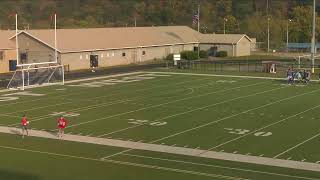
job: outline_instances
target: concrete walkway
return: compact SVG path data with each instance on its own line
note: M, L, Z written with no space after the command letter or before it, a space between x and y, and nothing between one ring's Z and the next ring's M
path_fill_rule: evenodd
M313 171L320 172L320 164L279 159L246 155L236 154L221 152L209 151L205 150L188 148L154 144L145 143L119 140L112 139L83 136L77 135L65 134L62 140L92 144L103 145L117 147L132 149L143 150L175 154L182 155L198 157L214 159L231 161L264 165L296 169ZM35 130L30 130L29 132L30 136L51 139L58 139L55 132L51 132ZM0 133L13 134L21 134L21 129L10 127L0 126Z

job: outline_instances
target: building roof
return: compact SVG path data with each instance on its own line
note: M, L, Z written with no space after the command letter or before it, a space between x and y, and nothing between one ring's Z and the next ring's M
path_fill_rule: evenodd
M186 26L169 26L165 27L137 27L115 28L101 28L79 29L57 29L57 49L61 52L74 52L85 51L126 48L143 47L167 45L182 44L198 43L197 36L198 32ZM50 47L54 47L54 30L30 30L26 31L22 31L19 33L25 33L37 39Z
M199 34L198 37L200 43L217 44L236 44L243 38L247 38L251 43L251 39L246 35L244 34Z
M14 42L10 40L10 38L14 33L14 31L6 30L0 30L0 49L3 50L9 49L13 49L15 48L15 44Z
M237 44L242 38L246 38L251 41L249 37L243 34L202 34L186 26L160 26L156 27L129 27L107 28L72 29L57 29L57 50L62 53L86 51L129 48L144 47L169 45L182 44L202 43L219 44ZM54 29L43 29L41 30L25 30L18 32L26 34L48 46L54 48ZM15 44L14 40L15 36L15 30L0 30L0 49L15 49Z

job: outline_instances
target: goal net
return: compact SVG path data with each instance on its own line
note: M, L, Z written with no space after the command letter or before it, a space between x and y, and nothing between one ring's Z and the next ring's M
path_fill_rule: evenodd
M36 64L38 65L19 66L17 70L16 70L7 87L8 88L20 89L23 90L30 87L41 86L45 86L59 84L63 85L64 83L64 68L62 65L52 64Z

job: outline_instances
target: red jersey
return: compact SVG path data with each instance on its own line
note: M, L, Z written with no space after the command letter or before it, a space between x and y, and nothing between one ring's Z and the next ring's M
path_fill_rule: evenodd
M27 126L28 124L27 118L25 117L23 117L21 121L22 126Z
M66 127L67 123L66 119L62 118L59 118L58 121L58 128L62 128L62 129Z

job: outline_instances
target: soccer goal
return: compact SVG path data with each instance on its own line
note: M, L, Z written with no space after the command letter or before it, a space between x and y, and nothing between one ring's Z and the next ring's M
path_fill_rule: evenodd
M16 70L9 83L8 84L7 88L10 88L23 90L27 88L41 86L56 85L61 84L59 85L64 85L64 68L62 65L56 64L36 64L38 65L33 65L21 66Z
M16 21L16 35L15 33L16 48L17 68L8 84L7 88L15 88L23 90L29 87L48 85L59 84L64 84L64 67L58 62L57 41L57 27L56 14L54 14L54 35L53 33L54 41L54 47L49 50L37 50L37 48L32 46L26 50L26 48L20 48L19 43L18 18L18 14L15 15ZM22 44L26 44L24 41Z
M300 69L318 69L317 66L313 67L313 65L311 63L311 55L309 54L305 55L302 55L295 58L297 60L298 66L297 68ZM320 55L316 55L313 57L317 60L320 60Z

